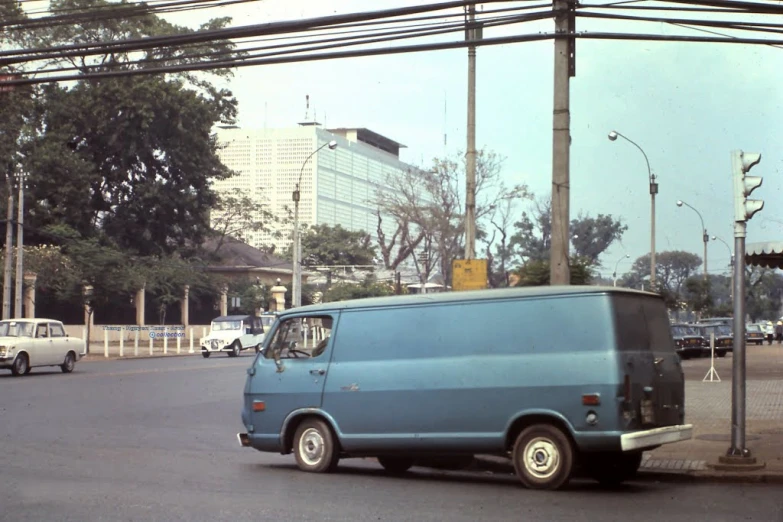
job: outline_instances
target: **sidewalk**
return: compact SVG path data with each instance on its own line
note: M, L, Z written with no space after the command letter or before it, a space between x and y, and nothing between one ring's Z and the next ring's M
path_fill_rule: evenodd
M746 446L765 468L759 470L730 472L714 470L711 466L717 463L719 457L725 455L730 445L731 423L731 380L724 380L720 382L702 382L686 381L686 422L694 425L694 434L691 440L666 445L645 453L639 475L640 480L667 480L749 482L783 483L783 380L752 380L746 382ZM514 473L513 466L508 458L481 455L476 457L478 469L500 473Z

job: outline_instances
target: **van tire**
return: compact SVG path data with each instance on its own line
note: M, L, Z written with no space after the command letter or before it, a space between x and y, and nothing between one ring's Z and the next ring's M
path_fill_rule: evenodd
M622 452L614 453L588 454L584 456L586 470L589 475L601 484L607 486L616 486L624 482L633 478L641 465L643 452L642 451L624 453Z
M323 420L311 417L304 420L300 423L295 432L293 448L297 465L301 471L319 473L325 473L332 472L337 466L339 459L339 451L332 430Z
M525 429L519 434L513 447L512 458L517 476L526 488L532 489L555 490L560 488L567 484L571 477L574 466L574 452L568 436L555 426L548 424L535 424Z
M388 473L397 475L398 474L402 474L408 471L414 464L414 459L403 457L378 457L377 459L381 465Z

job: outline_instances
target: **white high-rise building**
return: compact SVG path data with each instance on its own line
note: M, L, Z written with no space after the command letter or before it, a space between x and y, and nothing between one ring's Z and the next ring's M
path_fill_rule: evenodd
M399 160L399 150L405 146L365 128L326 129L313 122L289 128L252 130L236 127L222 127L216 130L220 148L219 155L224 164L238 174L228 179L215 181L213 187L219 194L238 190L260 203L281 220L293 216L292 194L301 172L300 224L339 225L350 231L362 230L377 238L376 196L378 189L388 189L387 180L391 177L416 168ZM286 248L291 242L292 222L275 225L272 233L248 233L245 241L256 247L275 245L278 250ZM390 238L397 226L392 218L383 218L384 232ZM310 153L334 140L338 145L334 151L325 146L305 163ZM280 237L274 237L274 230L279 232Z

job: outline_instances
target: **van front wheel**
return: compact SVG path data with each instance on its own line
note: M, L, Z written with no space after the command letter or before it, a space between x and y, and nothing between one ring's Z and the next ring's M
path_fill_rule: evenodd
M323 420L313 418L303 420L295 432L294 443L295 459L300 470L309 472L322 473L334 471L339 460L339 454L333 433L329 427Z
M561 488L570 480L574 465L574 453L569 439L560 429L548 424L537 424L524 429L517 438L514 445L512 457L517 475L526 488L539 489L553 490Z

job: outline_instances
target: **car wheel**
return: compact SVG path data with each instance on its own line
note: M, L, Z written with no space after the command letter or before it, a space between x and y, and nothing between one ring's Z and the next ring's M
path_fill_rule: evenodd
M512 457L517 476L527 488L553 490L561 488L570 480L574 465L574 454L570 440L560 429L548 424L537 424L527 428L519 434L514 445Z
M378 457L379 462L386 472L393 474L401 474L406 472L414 465L414 459L403 457Z
M206 351L202 351L202 354L203 358L209 358L210 356L210 352Z
M310 418L304 420L297 428L294 438L294 450L296 462L300 470L309 472L326 473L334 470L339 460L339 452L332 431L324 421L316 418Z
M237 357L240 355L241 349L241 345L239 341L235 341L231 346L231 351L229 352L229 356L232 357Z
M641 464L642 458L642 452L628 452L630 453L589 454L585 455L585 466L588 473L591 477L603 485L611 486L615 486L635 476Z
M17 356L12 365L11 371L14 376L18 376L23 375L29 372L29 361L27 355L23 353Z
M75 357L73 352L68 352L65 357L64 363L60 366L63 373L70 373L73 371L75 364Z

